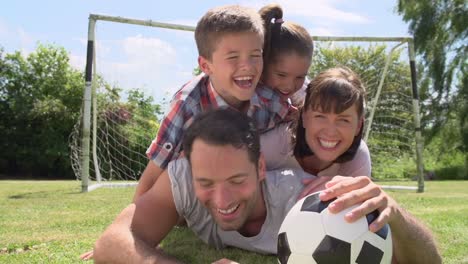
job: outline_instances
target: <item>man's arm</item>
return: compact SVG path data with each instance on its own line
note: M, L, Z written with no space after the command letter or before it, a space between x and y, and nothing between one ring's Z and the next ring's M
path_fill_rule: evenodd
M96 263L177 263L176 260L163 253L160 249L156 249L156 247L170 231L177 222L179 216L176 210L172 194L169 177L165 170L158 180L149 191L144 194L133 204L124 209L112 224L108 227L95 244L94 251L94 256Z
M398 205L394 199L393 199L367 177L363 176L353 178L337 176L325 185L328 188L321 193L320 198L325 201L337 197L328 207L331 212L336 213L355 204L362 203L361 205L353 210L344 217L348 221L354 221L377 209L380 213L379 217L370 225L370 230L375 232L381 228L387 223L390 225L394 249L393 258L393 263L441 263L442 261L434 239L430 231L424 225Z

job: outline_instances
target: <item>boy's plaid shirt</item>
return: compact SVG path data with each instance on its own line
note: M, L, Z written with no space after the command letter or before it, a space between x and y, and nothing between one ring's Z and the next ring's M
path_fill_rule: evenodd
M160 168L165 169L170 161L177 158L182 150L182 140L184 132L190 125L196 116L204 111L211 109L230 107L217 93L213 88L207 75L201 74L183 86L172 98L170 108L161 122L157 136L152 142L146 153L149 159L153 160ZM255 93L251 99L249 108L247 114L255 120L259 131L263 132L274 127L279 123L283 122L288 113L291 109L289 104L281 100L280 96L272 90L260 84L258 84Z

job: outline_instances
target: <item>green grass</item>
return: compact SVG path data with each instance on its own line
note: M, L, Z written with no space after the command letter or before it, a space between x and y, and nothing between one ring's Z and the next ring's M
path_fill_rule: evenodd
M89 193L80 193L80 183L75 181L0 181L0 263L78 263L80 254L91 249L94 242L102 231L129 202L133 196L134 188L116 189L99 189ZM426 193L420 194L404 191L389 192L400 204L427 224L435 234L445 263L468 263L468 181L443 181L441 182L426 182ZM276 263L276 257L265 256L234 249L219 251L210 248L194 237L190 231L185 228L175 228L163 242L163 248L187 263L210 263L215 260L225 257L244 263ZM398 182L399 185L406 184L415 186L414 182Z

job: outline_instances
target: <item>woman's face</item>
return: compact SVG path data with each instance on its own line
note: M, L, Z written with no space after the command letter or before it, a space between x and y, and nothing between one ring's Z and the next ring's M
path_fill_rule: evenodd
M309 68L311 63L310 58L298 55L297 53L292 52L292 53L280 55L276 58L274 62L268 65L264 65L266 69L264 73L263 81L267 86L280 92L283 97L288 98L302 87Z
M302 117L303 125L305 129L305 135L307 144L314 154L319 160L333 162L351 146L355 136L359 133L362 125L362 122L358 115L356 106L354 103L353 106L338 114L334 113L324 113L319 109L314 111L314 110L309 109L303 113Z

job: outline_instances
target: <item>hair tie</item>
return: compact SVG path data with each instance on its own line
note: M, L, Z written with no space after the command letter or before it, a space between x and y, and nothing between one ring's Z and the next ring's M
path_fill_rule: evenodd
M280 24L284 22L285 21L281 18L277 18L276 20L275 18L275 24L279 24L278 23Z

